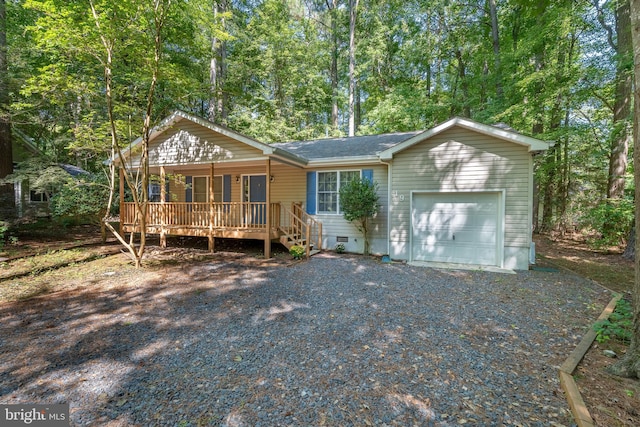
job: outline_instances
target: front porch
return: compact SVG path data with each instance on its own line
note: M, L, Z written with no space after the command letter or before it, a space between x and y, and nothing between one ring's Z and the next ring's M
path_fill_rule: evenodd
M265 258L271 258L271 241L278 240L288 248L294 245L304 246L308 255L322 247L322 226L301 207L307 193L305 159L287 151L255 140L208 121L180 112L176 112L153 129L149 137L147 168L149 175L147 202L137 205L125 194L125 179L131 189L140 184L138 172L145 168L140 150L142 138L138 138L123 154L122 158L114 158L120 169L120 233L136 233L143 227L146 233L159 235L161 245L166 246L166 237L170 235L208 237L210 250L215 251L215 238L254 239L263 240ZM139 209L145 212L144 219L137 217Z
M270 249L267 248L273 240L277 240L289 249L294 245L305 247L307 257L321 250L322 238L322 225L304 212L300 203L293 203L289 208L280 203L271 203L268 211L266 202L147 202L146 207L147 211L145 227L147 233L160 235L160 246L166 247L167 235L207 237L209 241L209 251L215 251L215 238L253 239L265 241L265 257L270 257ZM120 223L121 233L140 232L139 221L136 221L136 208L133 202L121 202Z

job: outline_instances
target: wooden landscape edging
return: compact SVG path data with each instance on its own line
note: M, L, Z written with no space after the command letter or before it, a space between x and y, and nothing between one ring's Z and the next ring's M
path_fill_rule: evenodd
M596 337L596 333L594 329L590 328L583 338L559 369L560 382L568 401L569 405L578 427L592 427L596 425L591 417L572 375L577 366L583 358L591 346ZM614 310L622 295L618 295L613 298L605 308L596 321L606 320Z

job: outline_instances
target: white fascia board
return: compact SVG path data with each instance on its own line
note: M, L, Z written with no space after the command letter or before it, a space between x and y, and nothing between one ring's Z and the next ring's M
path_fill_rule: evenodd
M307 160L301 157L282 149L275 147L269 147L271 150L271 157L278 160L288 163L293 163L298 166L304 166L308 164Z
M449 127L456 125L488 135L495 137L528 147L528 151L537 151L549 149L549 143L535 138L526 136L522 134L483 124L463 118L455 118Z

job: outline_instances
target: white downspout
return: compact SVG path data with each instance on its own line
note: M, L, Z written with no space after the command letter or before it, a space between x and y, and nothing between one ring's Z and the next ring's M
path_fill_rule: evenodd
M391 220L391 213L390 213L392 193L392 163L383 161L384 160L378 159L381 164L387 165L388 170L387 195L387 254L391 258L390 230Z

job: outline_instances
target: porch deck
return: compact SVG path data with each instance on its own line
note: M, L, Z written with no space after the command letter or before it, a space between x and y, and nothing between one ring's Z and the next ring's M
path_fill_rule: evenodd
M294 245L299 245L307 248L307 253L321 249L322 237L322 226L303 211L299 204L295 204L289 209L278 203L271 203L267 219L267 204L263 202L147 202L146 232L150 234L159 234L162 247L166 246L166 235L209 237L209 249L214 251L214 238L256 239L268 241L277 239L288 248ZM140 232L140 226L136 218L135 202L126 202L121 204L121 231L126 232ZM266 226L269 221L270 227Z

